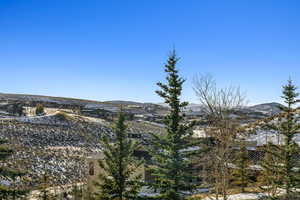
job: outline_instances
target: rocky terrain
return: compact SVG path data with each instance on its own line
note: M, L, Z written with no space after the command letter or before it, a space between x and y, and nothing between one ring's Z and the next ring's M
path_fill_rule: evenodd
M38 186L41 181L41 178L45 173L50 176L50 185L63 185L76 182L81 182L85 180L87 172L86 157L101 150L99 142L103 134L110 135L112 131L111 126L112 120L121 107L128 117L128 132L131 138L140 140L146 145L145 139L149 133L161 134L164 131L163 126L160 122L164 115L168 112L168 108L162 104L129 102L130 101L116 101L102 102L68 98L54 97L31 95L7 94L0 94L0 137L8 139L14 147L16 153L10 160L10 165L21 169L27 172L26 179L30 179L30 183L34 186ZM246 107L232 111L232 117L240 119L241 123L250 124L262 119L276 115L281 111L277 108L281 104L273 103ZM200 105L192 104L186 108L185 112L188 118L194 120L200 120L205 117ZM45 108L45 114L40 116L35 116L35 105L42 104Z
M4 99L2 94L0 126L0 137L8 140L15 151L14 156L10 158L9 165L27 172L25 179L30 180L31 187L38 187L45 173L49 178L49 185L63 185L85 181L87 173L86 157L101 150L99 141L103 135L110 135L112 131L111 126L112 121L97 117L92 117L85 115L79 114L77 108L67 104L78 105L81 100L77 101L73 100L55 100L55 105L58 104L61 106L55 107L51 98L46 98L22 96L9 95L9 99ZM128 132L132 138L142 140L149 133L161 133L164 129L154 123L141 120L133 120L128 122ZM45 104L45 114L40 116L34 115L35 107L31 107L39 102ZM23 114L20 116L18 112L14 113L12 108L21 106L23 107ZM93 105L108 105L110 110L112 103L93 103ZM86 106L92 106L88 101ZM118 106L114 105L117 113Z

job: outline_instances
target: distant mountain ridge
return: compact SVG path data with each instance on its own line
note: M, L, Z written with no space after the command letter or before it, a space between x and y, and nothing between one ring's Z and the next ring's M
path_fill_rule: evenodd
M273 102L269 103L265 103L252 106L251 106L247 108L253 111L263 112L271 114L276 114L282 111L281 110L280 108L284 106L283 105L279 103Z
M37 101L54 102L63 104L64 103L74 104L93 103L104 103L104 102L93 100L80 99L76 98L64 97L60 97L41 95L23 94L16 94L4 93L0 93L0 100L4 100L21 101L21 100L26 101Z
M120 105L124 106L133 107L135 106L144 108L147 110L150 106L151 108L156 107L156 109L167 109L167 106L163 103L145 103L130 101L120 100L104 101L100 101L81 99L65 97L58 97L38 95L24 94L14 94L0 93L0 101L4 102L6 101L10 101L28 103L50 103L62 105L80 106L87 109L102 109L106 110L113 111L119 110ZM243 113L259 113L267 115L271 115L278 114L280 111L281 104L274 102L269 103L265 103L241 108L238 110ZM196 112L201 113L202 109L203 109L201 105L192 103L186 107L186 112Z
M264 103L251 106L246 106L241 108L237 108L238 111L246 114L249 113L259 113L267 115L274 115L280 113L281 111L280 107L283 107L283 105L279 103L273 102L269 103ZM187 106L185 110L187 111L194 112L200 112L204 109L203 108L200 104L194 104L192 103Z
M0 104L2 105L8 103L20 103L27 106L34 106L39 103L43 104L45 107L66 108L74 108L79 107L83 110L95 110L99 109L111 112L116 112L120 111L121 105L125 111L129 111L134 114L138 114L157 113L165 112L167 110L165 107L152 103L144 103L129 101L123 101L119 100L115 101L99 101L82 99L63 97L58 97L38 95L24 94L14 94L0 93Z

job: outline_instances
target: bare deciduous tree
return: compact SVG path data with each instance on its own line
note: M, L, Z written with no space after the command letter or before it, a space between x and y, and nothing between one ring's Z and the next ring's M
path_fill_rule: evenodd
M208 146L210 150L206 158L205 167L204 165L205 170L204 179L208 185L212 187L215 199L219 199L219 196L226 200L228 195L227 194L230 182L231 174L230 166L232 162L233 149L235 141L238 136L239 124L231 115L234 110L243 106L246 104L245 95L241 92L239 87L230 86L222 88L218 88L215 81L211 75L202 75L194 77L193 88L198 99L201 105L208 123L205 131L207 136L213 139L214 142Z
M200 103L203 107L203 109L206 113L208 115L215 118L226 118L230 111L234 109L242 107L246 104L246 96L241 91L239 87L231 86L222 88L218 88L215 79L210 75L199 75L194 78L193 83L193 89Z

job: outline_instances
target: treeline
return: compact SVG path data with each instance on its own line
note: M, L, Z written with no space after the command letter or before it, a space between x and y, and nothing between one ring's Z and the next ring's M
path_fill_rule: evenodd
M98 192L94 199L116 199L120 200L135 199L155 199L168 200L199 199L207 197L217 199L228 199L231 193L258 192L263 193L263 199L283 199L288 200L299 199L300 176L299 147L295 140L295 136L300 130L299 117L294 110L298 94L291 80L283 88L282 97L286 105L282 108L283 117L265 124L261 128L268 131L274 131L285 140L281 144L268 143L262 147L264 158L255 164L249 157L248 144L246 140L248 132L241 126L240 122L231 116L233 110L245 105L245 97L238 87L218 88L213 78L209 76L201 76L194 79L194 90L206 113L207 120L209 124L205 130L207 137L198 139L193 137L194 122L187 123L184 115L181 111L188 104L180 99L184 80L180 77L176 66L178 59L175 52L172 52L165 66L167 84L157 83L161 89L157 93L170 108L170 112L165 118L164 122L166 129L165 135L152 135L150 144L147 150L151 156L150 162L143 163L151 175L151 181L144 182L137 173L138 168L143 164L133 158L133 151L138 148L138 144L132 144L125 133L124 118L122 112L116 123L115 135L117 139L111 145L104 139L104 160L99 163L106 173L100 175L96 188ZM140 192L143 186L151 189L152 193L142 196ZM207 194L196 197L192 195L207 187Z
M244 106L245 102L245 97L238 87L218 88L213 78L209 76L201 76L194 79L194 90L206 114L208 125L205 129L206 137L195 138L193 131L196 122L187 122L182 110L189 104L180 100L185 80L180 76L176 66L179 60L174 50L170 55L164 67L166 74L166 83L158 83L160 90L155 91L171 109L164 119L165 134L158 135L150 134L149 145L145 146L129 138L126 132L126 117L121 111L114 123L112 136L103 136L101 142L103 149L103 158L99 160L99 166L102 170L92 190L86 188L78 190L77 185L69 196L65 194L64 199L111 200L130 200L151 199L170 200L203 199L207 197L217 199L227 199L231 193L257 192L265 193L263 199L283 199L288 200L299 199L300 176L299 147L294 139L300 130L299 117L294 111L294 107L297 102L298 92L290 79L283 89L282 98L287 106L281 108L284 114L280 118L265 124L261 128L274 132L284 138L284 142L276 144L272 143L267 144L263 147L264 157L256 166L249 158L248 144L246 140L247 136L247 130L243 129L239 121L231 116L233 109ZM15 190L8 186L0 186L0 193L2 199L17 199L19 195L24 195L23 190ZM134 152L139 149L144 149L151 155L151 160L140 160L134 157ZM1 162L5 164L5 159L13 152L1 145ZM42 193L41 199L53 199L45 187L41 189ZM151 177L151 181L145 181L141 172L144 167ZM9 177L5 170L1 168L1 177ZM206 193L198 196L193 195L206 189ZM144 192L145 188L152 192ZM47 182L47 177L45 173L45 182Z

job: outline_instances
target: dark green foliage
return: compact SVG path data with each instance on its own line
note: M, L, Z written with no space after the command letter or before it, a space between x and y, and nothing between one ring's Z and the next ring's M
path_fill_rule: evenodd
M99 165L103 172L104 173L99 174L99 182L95 183L99 190L96 195L98 198L96 199L111 200L129 200L136 199L141 188L141 177L142 179L141 173L137 170L141 170L142 165L144 161L137 161L133 156L134 151L139 148L139 144L135 142L128 138L128 134L126 132L125 117L123 113L119 113L118 118L113 127L113 142L110 143L110 138L104 136L102 143L104 156L103 160L99 160Z
M286 199L290 199L295 188L299 187L300 180L299 165L299 146L295 143L294 139L296 134L300 132L300 126L298 117L294 114L293 106L297 103L296 98L299 94L295 92L297 88L294 86L291 80L289 80L287 85L283 86L283 99L287 106L281 108L285 116L278 119L278 123L269 124L268 128L277 132L284 140L282 144L269 144L270 146L269 150L266 152L275 157L276 162L263 162L264 169L269 171L276 175L280 176L281 182L276 184L280 187L285 189L286 195Z
M236 168L234 169L232 174L233 182L232 182L234 186L238 186L243 194L245 192L245 188L251 183L251 176L250 163L248 153L245 142L243 140L240 145L240 148L236 154L236 158L234 163Z
M184 124L184 117L181 111L189 103L180 101L180 98L184 81L183 79L179 77L176 66L178 59L174 50L169 57L166 65L165 66L165 71L167 74L167 78L168 84L158 83L158 86L162 89L156 93L163 98L165 103L169 105L170 109L170 113L165 117L164 122L166 126L166 135L153 135L152 144L149 151L152 156L152 163L149 167L151 174L154 178L154 182L150 185L161 194L156 198L163 200L180 200L185 199L186 192L191 192L197 187L194 181L197 177L193 175L192 161L197 151L191 149L196 146L191 140L193 123L189 124Z
M12 169L5 166L5 162L9 156L10 157L13 153L13 151L6 145L8 141L0 139L0 177L10 180L11 184L12 185L8 186L0 185L0 197L1 199L5 199L9 198L16 199L23 196L27 193L27 190L21 189L16 187L15 185L17 178L18 178L24 175L24 173L18 170Z
M273 164L278 162L278 160L274 154L270 152L273 152L277 150L271 147L274 147L270 145L266 145L268 146L265 146L265 156L262 163L261 162L261 166L263 169L261 174L258 178L258 181L260 185L260 189L266 194L269 199L277 199L278 193L279 195L279 187L282 183L280 176L277 170L277 166Z
M44 115L45 114L44 110L44 106L41 104L37 104L35 113L37 114L35 115Z

